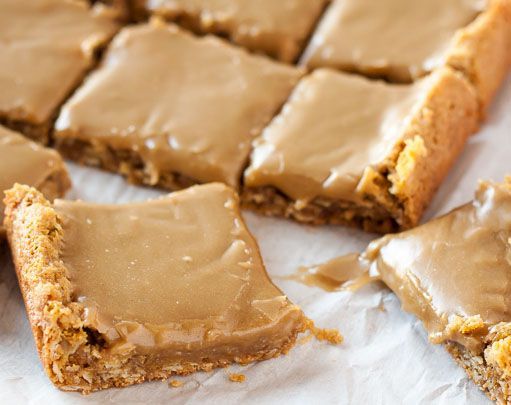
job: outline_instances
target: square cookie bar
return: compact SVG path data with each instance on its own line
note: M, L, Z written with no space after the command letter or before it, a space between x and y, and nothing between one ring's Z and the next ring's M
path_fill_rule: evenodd
M187 189L153 201L123 205L104 205L56 200L53 206L36 190L18 185L8 192L5 223L19 281L39 354L45 370L52 382L61 389L86 392L112 387L121 387L141 382L225 366L234 362L243 364L271 358L287 352L294 344L298 333L308 328L307 319L270 280L266 272L256 243L240 216L238 198L235 192L223 184L213 183Z
M63 195L71 185L69 177L63 161L56 151L42 147L28 140L20 134L12 131L0 126L0 240L5 236L5 231L2 225L4 216L4 190L10 189L15 183L22 183L38 188L48 199L52 200Z
M266 214L289 217L302 222L317 224L329 223L355 225L369 231L385 232L412 227L417 224L425 208L453 162L462 149L468 136L476 130L479 117L475 92L462 75L448 68L443 68L413 85L395 85L324 69L317 70L301 81L282 110L255 142L250 164L244 175L243 199L246 206Z
M378 276L391 288L401 301L403 309L417 316L423 323L432 342L445 344L448 350L474 381L492 399L501 404L510 404L511 398L511 178L501 185L482 181L477 191L474 201L417 228L397 235L389 235L371 243L361 259L369 264L371 275Z
M228 37L235 43L254 51L264 53L285 62L292 62L297 59L319 16L327 4L328 0L199 0L135 0L134 5L136 18L141 19L148 14L158 15L168 20L173 21L198 33L212 33Z
M95 62L95 52L107 42L118 28L113 16L105 7L91 9L85 2L66 0L32 0L28 1L10 0L0 0L0 89L0 123L24 134L35 140L46 143L58 109L68 96L81 81L86 73Z
M310 67L331 67L375 77L383 77L396 82L410 82L442 65L447 64L464 72L478 90L484 110L503 79L511 63L511 0L421 0L417 1L397 0L374 1L370 0L334 0L315 33L306 52L304 62Z
M185 187L195 183L220 181L237 188L250 151L251 142L269 122L285 101L302 74L301 70L246 53L215 37L197 38L177 28L155 20L150 24L125 28L113 41L100 68L90 75L84 84L64 106L56 123L55 140L58 149L66 156L85 164L98 166L126 175L131 181L173 189Z

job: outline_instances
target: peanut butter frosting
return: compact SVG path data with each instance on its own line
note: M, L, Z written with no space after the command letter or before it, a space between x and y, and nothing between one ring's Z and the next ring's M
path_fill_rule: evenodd
M421 0L417 1L399 0L334 0L321 22L312 39L303 59L309 67L333 67L349 71L354 71L373 76L384 77L400 82L408 82L429 72L443 64L445 54L457 31L466 26L483 10L487 2L483 0Z
M303 315L268 278L256 243L246 228L240 215L238 198L232 189L217 183L187 189L153 201L123 205L104 205L58 200L54 204L63 226L62 260L68 270L75 298L84 307L85 325L105 342L105 349L115 353L129 351L157 356L161 359L176 361L222 361L254 354L259 350L278 348L303 326Z
M267 53L287 62L291 62L296 59L301 51L304 42L312 30L313 26L326 4L326 0L216 0L138 0L138 7L171 20L178 20L182 24L200 32L224 34L230 37L232 41L250 49Z
M255 143L250 165L245 174L245 184L250 187L273 186L295 200L306 203L319 196L361 202L357 187L366 167L379 164L385 160L403 135L406 123L415 103L419 102L421 94L426 92L428 81L406 86L397 86L323 69L319 69L302 79L279 116L275 118Z
M16 183L26 184L37 188L41 185L54 173L59 170L62 170L63 162L57 152L40 146L17 133L0 126L0 235L2 232L2 226L4 214L3 192L11 187Z
M475 352L482 352L484 339L490 328L501 322L511 322L511 178L503 184L481 182L474 201L420 227L397 235L389 235L371 243L362 257L370 263L371 274L378 274L400 299L404 309L422 320L433 342L455 341Z
M152 24L126 28L115 38L99 70L92 74L85 83L65 105L56 123L56 139L83 140L117 150L127 150L139 154L147 168L156 178L163 173L170 172L184 175L198 182L221 181L236 187L249 154L252 139L258 135L285 101L302 72L296 68L279 64L228 45L222 40L213 37L197 38L174 27L153 20Z
M44 123L51 118L55 111L69 93L79 82L87 70L94 63L94 51L115 33L117 26L110 14L103 8L90 9L86 2L63 0L0 0L0 85L0 119L25 121L36 124Z

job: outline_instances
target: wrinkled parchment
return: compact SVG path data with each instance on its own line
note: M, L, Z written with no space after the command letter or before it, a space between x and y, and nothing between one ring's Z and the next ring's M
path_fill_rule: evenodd
M71 404L112 402L117 403L212 403L231 404L240 403L267 404L271 403L372 404L485 404L490 403L441 347L429 344L421 324L413 317L401 311L398 300L381 284L368 285L355 294L348 292L329 293L284 279L302 265L312 265L348 252L362 250L374 236L358 231L335 227L317 228L301 226L288 221L264 218L248 213L244 213L249 227L259 241L268 270L275 282L321 327L339 328L345 337L345 343L337 347L314 341L300 344L285 357L244 367L238 366L176 379L185 383L181 388L170 388L166 382L147 383L129 388L108 390L86 396L58 391L50 384L39 363L15 277L5 252L0 255L0 403ZM511 78L505 86L480 133L472 138L462 156L439 191L425 218L431 218L471 199L478 179L502 180L505 174L511 174ZM150 198L162 194L156 191L130 186L117 176L71 165L74 188L69 197L91 201L119 203ZM243 373L247 378L243 384L228 381L228 372Z

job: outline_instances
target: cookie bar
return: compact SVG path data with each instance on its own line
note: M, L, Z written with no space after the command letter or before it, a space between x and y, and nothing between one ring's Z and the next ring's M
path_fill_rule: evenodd
M264 53L285 62L292 62L296 60L301 52L305 43L328 0L287 0L283 1L267 0L167 0L134 0L135 17L140 20L150 14L160 16L170 21L174 21L187 28L199 33L212 33L228 37L235 43L254 51Z
M464 29L457 32L447 54L446 63L452 67L464 73L477 90L483 117L493 98L507 75L511 66L511 0L489 0L488 6L485 11L478 16L475 21Z
M483 112L487 107L495 92L499 87L511 64L511 0L456 0L452 1L436 0L423 0L411 2L404 0L388 0L375 2L370 0L334 0L311 41L303 61L310 67L331 67L375 77L383 77L396 82L410 82L445 64L464 72L466 76L477 88Z
M479 115L476 95L472 87L461 74L448 68L443 68L412 85L395 85L324 69L317 70L301 81L279 115L271 123L255 143L249 166L244 175L243 202L247 207L268 215L282 216L313 224L344 224L357 226L369 231L386 232L409 228L417 224L425 208L453 162L462 149L468 136L477 129Z
M90 9L85 2L66 0L33 0L29 1L9 0L0 0L0 27L0 89L0 123L24 134L42 143L47 143L57 110L95 62L95 52L106 43L118 28L113 17L106 8L102 7Z
M474 201L422 226L400 234L386 236L371 243L362 257L370 266L372 274L377 274L391 288L401 301L403 309L417 316L423 323L433 343L445 344L449 351L479 387L492 399L503 404L511 403L511 251L511 178L502 184L482 182L477 191Z
M287 352L294 345L297 334L308 328L307 319L268 278L256 243L240 216L238 198L233 190L222 184L214 183L187 189L153 201L123 205L106 205L56 200L53 206L36 190L18 185L7 193L5 222L17 274L41 361L51 381L63 390L88 392L110 387L117 387L220 367L236 362L242 364L271 358Z
M57 197L61 197L70 186L70 182L68 174L63 161L57 152L40 146L28 140L20 134L17 133L0 126L0 240L5 236L5 231L2 225L4 216L4 208L3 201L4 195L3 191L9 189L16 183L21 183L30 185L39 189L48 199L52 200Z
M319 25L307 49L304 61L309 67L330 67L380 78L383 77L396 82L409 82L424 75L442 64L443 59L450 42L457 31L472 22L483 9L481 0L421 0L412 2L405 0L386 0L382 1L362 0L334 0Z
M246 52L214 37L197 38L177 28L154 20L149 24L126 28L114 39L99 69L94 72L63 107L55 126L55 140L57 148L66 156L79 162L122 173L133 182L159 186L169 189L183 188L192 184L220 181L237 188L249 154L251 142L278 111L301 76L303 71Z

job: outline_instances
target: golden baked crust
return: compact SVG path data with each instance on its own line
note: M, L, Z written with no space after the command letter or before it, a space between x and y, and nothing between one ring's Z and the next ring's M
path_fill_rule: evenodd
M343 224L357 226L369 231L386 232L410 228L417 224L438 187L462 149L468 137L477 130L479 119L477 98L473 87L460 73L448 68L442 68L434 72L434 80L418 108L412 114L402 140L395 148L386 161L377 168L368 167L357 188L363 193L367 205L356 205L349 202L323 198L318 198L307 204L299 204L272 187L245 188L242 195L242 201L246 207L267 215L281 216L312 224Z
M499 404L507 404L511 403L511 354L510 339L511 325L508 323L501 323L492 328L486 340L486 345L483 353L479 354L475 354L460 344L452 342L447 342L444 346L458 364L465 370L468 375L483 392L492 400Z
M482 13L469 25L457 33L447 54L446 63L453 68L462 72L475 87L478 94L482 113L484 114L507 74L511 65L511 0L490 0L488 9Z
M134 355L128 351L116 353L103 349L100 340L93 332L84 326L83 305L73 301L71 284L68 278L68 272L60 257L60 245L62 241L62 229L58 215L49 202L36 190L26 186L17 185L7 193L5 224L18 278L38 351L45 371L53 383L62 390L88 392L110 387L120 387L155 379L165 379L174 374L186 375L199 370L209 371L216 367L225 367L230 363L226 361L209 362L207 359L200 363L183 362L163 365L148 361L147 355ZM286 353L295 343L297 334L304 331L308 327L304 318L302 323L298 322L286 341L278 348L269 348L233 360L241 364L267 359Z
M69 175L65 166L62 161L62 165L55 166L55 169L45 180L38 188L38 189L48 200L52 201L58 197L62 197L71 186L71 181ZM0 222L0 241L5 237L5 230L4 226Z

